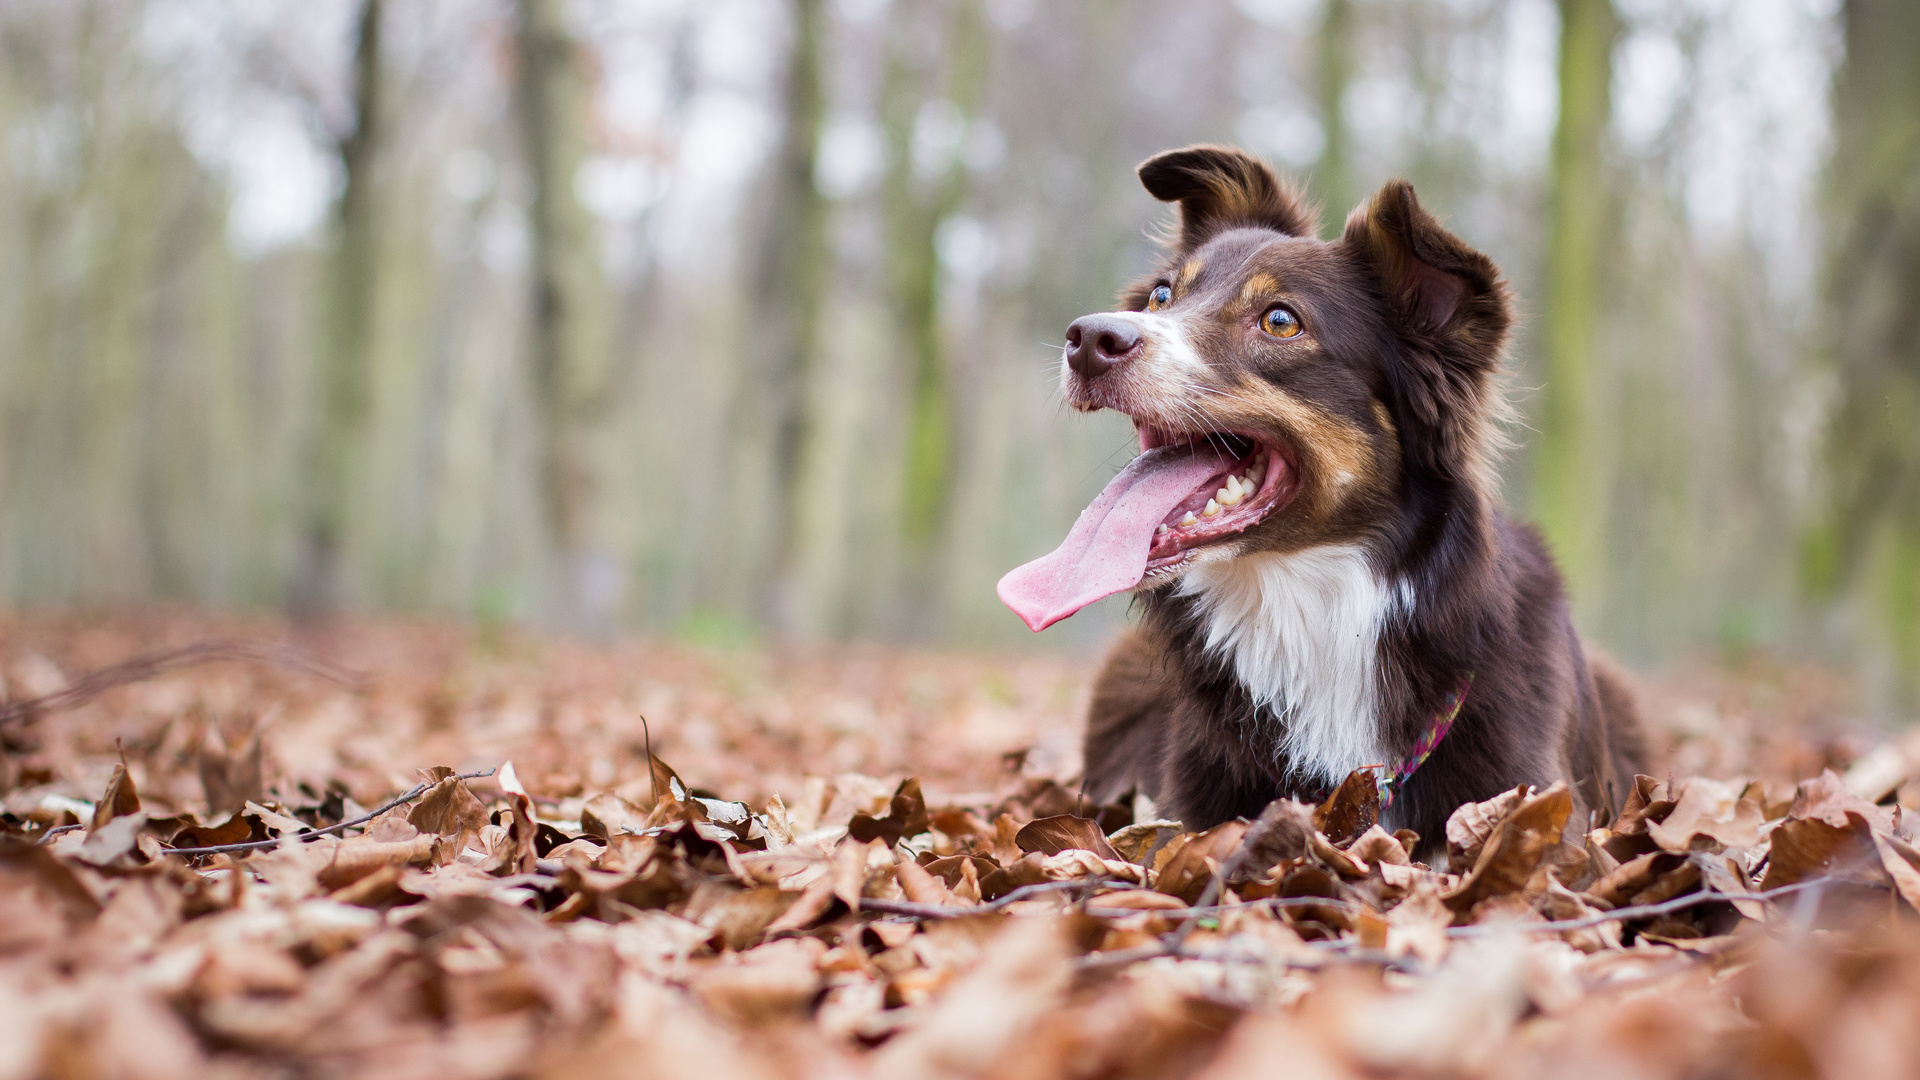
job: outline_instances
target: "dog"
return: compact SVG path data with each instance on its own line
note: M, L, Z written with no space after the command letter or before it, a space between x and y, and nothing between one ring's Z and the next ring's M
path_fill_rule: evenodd
M1117 310L1077 318L1067 330L1061 373L1065 401L1077 411L1117 410L1133 419L1141 450L1082 514L1058 550L1009 572L998 585L1000 598L1036 632L1102 597L1132 590L1143 617L1112 649L1094 687L1085 742L1086 793L1102 802L1145 794L1159 813L1197 829L1258 813L1275 797L1321 800L1355 770L1373 769L1387 828L1417 831L1423 855L1444 857L1444 826L1454 808L1527 784L1569 783L1575 802L1569 832L1610 820L1645 758L1630 687L1618 669L1582 649L1556 568L1539 534L1503 512L1494 469L1508 412L1497 378L1512 319L1509 289L1492 261L1443 228L1404 181L1389 182L1349 217L1339 240L1320 241L1315 212L1263 162L1234 148L1202 145L1159 154L1137 168L1147 192L1179 209L1160 272L1124 291Z

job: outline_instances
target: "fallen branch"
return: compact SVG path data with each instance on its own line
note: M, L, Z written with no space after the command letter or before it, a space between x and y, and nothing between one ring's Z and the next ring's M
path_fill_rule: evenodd
M1103 886L1109 883L1105 878L1090 878L1038 883L1018 888L992 901L972 906L940 905L862 897L859 901L860 910L925 919L948 919L1002 910L1011 904L1054 892Z
M1733 894L1710 891L1697 892L1658 903L1618 909L1590 917L1534 923L1504 922L1449 928L1448 937L1462 938L1509 932L1556 932L1588 928L1608 922L1650 917L1706 903L1739 900L1766 901L1810 889L1817 890L1838 880L1829 875L1758 892ZM1076 971L1106 970L1161 957L1243 962L1270 962L1271 958L1191 949L1170 935L1158 941L1128 949L1077 957L1073 965ZM1363 949L1355 939L1339 939L1307 943L1350 960L1381 963L1394 969L1417 973L1404 959L1377 950ZM1249 901L1234 905L1219 905L1210 910L1218 911L1264 905L1278 907L1339 905L1344 902L1325 898L1299 897ZM1287 960L1289 967L1312 967L1306 964Z
M366 684L365 676L351 672L295 646L241 641L209 641L144 655L88 673L61 690L41 697L0 704L0 727L79 707L111 689L159 676L173 670L215 662L234 662L260 664L311 675L356 691Z
M213 846L172 848L165 849L171 854L193 857L277 848L289 840L303 841L337 833L369 822L384 813L419 798L441 781L422 783L379 807L359 817L324 827L274 839ZM468 780L492 776L496 770L491 768L482 771L456 775L448 779Z
M1764 901L1809 889L1818 889L1836 881L1832 876L1822 876L1760 892L1744 893L1727 893L1705 890L1653 904L1622 908L1582 918L1533 923L1527 922L1496 922L1448 928L1448 937L1461 938L1477 937L1506 932L1557 932L1595 927L1609 922L1624 921L1655 916L1707 903L1746 900Z
M35 846L43 846L48 843L55 837L76 830L85 828L86 824L80 823L61 825L50 828L35 841Z
M1012 904L1050 892L1099 887L1113 884L1108 879L1090 879L1047 882L1022 887L991 902L974 906L930 904L872 898L861 898L861 910L923 919L945 919L1000 910ZM1141 914L1193 920L1230 911L1260 907L1287 908L1332 907L1356 911L1361 906L1353 902L1329 897L1277 897L1234 903L1171 908L1111 908L1089 904L1081 908L1084 913L1099 918L1117 918Z

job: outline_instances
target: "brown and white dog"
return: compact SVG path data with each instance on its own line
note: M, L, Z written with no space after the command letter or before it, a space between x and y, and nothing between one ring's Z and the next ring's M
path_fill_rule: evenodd
M1068 328L1062 375L1066 401L1078 410L1116 409L1134 419L1142 451L1086 509L1059 550L1006 574L998 594L1036 632L1106 595L1134 589L1145 617L1113 650L1096 685L1084 750L1089 793L1105 802L1137 790L1192 829L1259 812L1275 796L1321 797L1356 768L1379 765L1388 827L1415 829L1432 856L1453 808L1526 783L1569 782L1577 799L1571 827L1607 819L1630 787L1642 754L1630 693L1611 669L1591 663L1572 626L1560 579L1538 535L1502 513L1492 462L1504 406L1495 378L1512 316L1498 268L1423 211L1409 183L1392 181L1349 217L1340 240L1319 241L1313 212L1260 161L1232 148L1198 146L1154 156L1137 170L1149 193L1179 206L1179 228L1161 272L1124 292L1119 311L1081 317Z

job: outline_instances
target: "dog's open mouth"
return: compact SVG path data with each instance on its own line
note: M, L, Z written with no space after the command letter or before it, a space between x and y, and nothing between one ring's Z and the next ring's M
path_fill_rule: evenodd
M1041 630L1099 599L1135 587L1150 573L1170 571L1185 562L1194 550L1222 540L1255 525L1289 501L1295 488L1294 469L1278 447L1246 435L1184 433L1138 423L1142 453L1125 467L1079 517L1065 541L1052 553L1012 570L999 581L998 596L1033 630Z

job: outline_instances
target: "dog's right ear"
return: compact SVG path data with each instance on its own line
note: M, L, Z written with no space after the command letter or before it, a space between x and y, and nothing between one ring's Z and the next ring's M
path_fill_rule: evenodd
M1310 237L1317 233L1316 215L1295 190L1279 180L1267 164L1241 150L1223 146L1198 145L1159 154L1138 166L1137 175L1150 194L1162 201L1179 203L1181 224L1178 244L1181 251L1191 251L1217 232L1236 227L1269 228L1294 237Z

